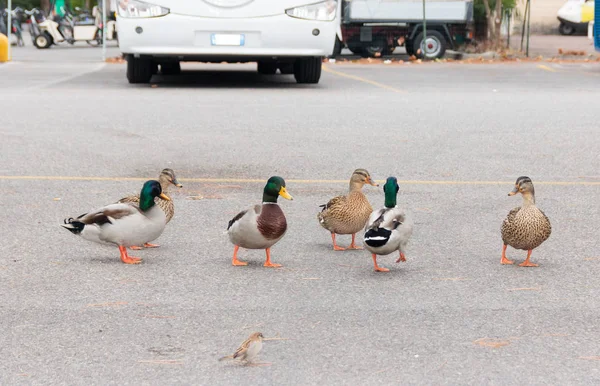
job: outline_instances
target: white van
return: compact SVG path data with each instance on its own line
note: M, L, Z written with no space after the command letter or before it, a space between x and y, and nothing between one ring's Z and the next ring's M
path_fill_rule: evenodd
M278 69L283 74L294 74L297 83L318 83L321 73L321 64L324 57L332 55L340 25L339 21L340 1L334 0L147 0L151 2L135 0L118 0L117 25L120 49L127 59L127 77L130 83L147 83L159 70L164 74L179 74L181 61L220 62L258 62L258 72L265 74L275 74Z

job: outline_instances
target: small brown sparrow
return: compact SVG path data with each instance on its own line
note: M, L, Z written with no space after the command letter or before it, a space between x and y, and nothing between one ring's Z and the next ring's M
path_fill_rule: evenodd
M262 342L264 337L261 332L254 332L240 345L233 355L226 356L219 359L221 361L227 359L238 359L243 362L247 363L253 361L258 354L262 349L263 344Z

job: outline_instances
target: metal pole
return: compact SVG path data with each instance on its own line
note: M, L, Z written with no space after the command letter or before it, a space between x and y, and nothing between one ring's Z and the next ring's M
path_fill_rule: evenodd
M529 34L531 22L531 0L527 0L527 6L528 4L527 11L527 53L525 54L528 58L529 56Z
M102 0L102 61L106 63L106 29L107 19L106 10L106 6L105 2L109 1L107 0Z
M510 49L510 34L511 32L510 27L510 23L512 14L512 10L510 9L508 9L506 15L507 13L507 35L508 33L507 40L507 49Z
M426 0L422 0L423 8L423 39L421 45L422 54L424 59L426 59L427 47L427 38L426 17Z
M523 22L522 27L521 35L521 39L520 52L523 52L523 48L525 33L526 28L527 14L529 6L529 1L527 1L525 7Z
M12 0L8 0L7 6L8 4L7 26L7 30L8 46L7 50L8 56L8 61L12 61L11 54L11 43L12 23Z

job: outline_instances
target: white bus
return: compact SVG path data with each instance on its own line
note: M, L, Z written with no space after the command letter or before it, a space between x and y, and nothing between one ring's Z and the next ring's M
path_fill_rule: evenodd
M341 35L339 17L341 0L146 0L118 0L117 13L117 25L119 46L127 61L127 77L130 83L148 83L153 75L159 73L173 75L181 72L180 61L215 62L257 62L257 70L263 74L275 74L278 70L283 74L293 74L298 83L318 83L321 73L322 58L332 55L337 35Z

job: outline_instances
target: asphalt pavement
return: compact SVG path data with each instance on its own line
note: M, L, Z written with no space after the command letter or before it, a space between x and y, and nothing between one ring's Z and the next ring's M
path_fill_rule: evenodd
M0 250L0 384L271 385L576 385L600 383L600 348L598 344L600 250L597 243L600 199L598 100L600 96L600 67L597 63L395 64L391 65L326 63L319 85L297 85L290 75L262 76L252 64L228 65L184 64L182 76L155 76L150 85L128 85L123 64L101 63L98 48L57 47L44 51L15 49L14 62L0 66L0 193L3 211ZM395 256L380 257L379 263L391 272L375 273L368 251L332 251L330 235L320 227L315 215L328 199L347 190L348 179L355 168L365 168L380 182L393 175L401 181L398 202L414 216L415 228L405 263L394 264ZM145 260L138 266L122 265L116 248L89 243L60 228L62 220L138 192L145 179L155 178L164 167L173 168L184 187L170 192L175 204L175 216L158 241L160 248L131 253ZM263 269L264 251L240 251L240 259L251 262L247 267L231 267L232 246L224 233L228 221L239 211L260 202L264 181L274 174L285 178L293 201L279 200L290 225L287 235L272 250L272 261L284 265L279 269ZM518 176L531 176L536 189L536 203L552 220L552 237L532 253L538 269L500 265L502 220L522 199L507 196ZM254 330L268 337L259 359L271 365L247 367L217 360L230 353ZM363 189L374 207L383 206L383 189L367 186ZM508 257L520 264L527 252L508 249ZM339 236L339 245L349 245L350 236Z

